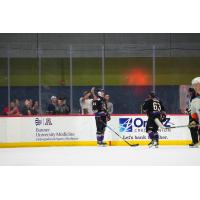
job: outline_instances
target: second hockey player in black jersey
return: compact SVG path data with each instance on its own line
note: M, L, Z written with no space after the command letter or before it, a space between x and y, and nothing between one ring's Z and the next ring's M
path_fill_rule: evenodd
M107 110L107 104L104 98L105 94L104 90L99 90L95 93L93 92L94 99L92 103L94 114L95 112L95 117L97 132L96 131L97 140L97 144L100 145L106 145L106 143L104 141L104 135L107 122L108 121L110 120L110 116Z
M146 131L148 134L151 141L149 144L149 147L156 146L154 147L158 147L159 141L158 129L159 127L164 128L164 127L162 124L163 120L164 122L166 118L165 109L162 103L159 99L155 94L154 92L150 92L147 99L145 101L143 105L143 110L146 114L147 112L148 119L146 127Z

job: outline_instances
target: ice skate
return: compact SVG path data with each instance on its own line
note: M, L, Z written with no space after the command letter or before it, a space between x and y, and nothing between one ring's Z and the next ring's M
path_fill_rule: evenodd
M102 141L100 142L101 141L97 142L97 145L100 146L106 147L107 145L107 143Z
M148 144L149 149L150 148L154 146L154 140L150 140L152 141Z
M153 140L148 144L149 148L156 147L154 148L158 148L158 142L155 140Z
M159 147L158 141L154 141L154 145L156 149L157 148Z
M197 142L196 144L192 143L188 145L190 146L188 147L193 148L198 148L199 146L199 144Z

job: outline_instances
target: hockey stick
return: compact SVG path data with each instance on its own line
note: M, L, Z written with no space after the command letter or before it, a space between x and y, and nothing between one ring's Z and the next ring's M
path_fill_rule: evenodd
M133 147L139 146L139 144L131 144L117 133L117 132L108 125L103 122L102 122L104 125L114 133L126 143L130 146Z
M182 125L178 126L166 127L163 129L167 129L178 128L184 128L185 127L190 128L200 126L200 124L195 124L197 125Z

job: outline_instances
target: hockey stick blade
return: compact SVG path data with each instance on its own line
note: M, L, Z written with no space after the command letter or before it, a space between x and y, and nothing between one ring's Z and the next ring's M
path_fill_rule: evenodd
M114 133L126 143L130 146L132 147L136 147L140 145L138 144L131 144L117 133L116 131L109 126L103 122L104 125Z
M130 146L135 147L139 146L139 144L130 144Z

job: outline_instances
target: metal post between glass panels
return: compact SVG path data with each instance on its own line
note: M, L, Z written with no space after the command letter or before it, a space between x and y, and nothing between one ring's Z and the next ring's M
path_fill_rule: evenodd
M73 113L73 76L72 78L73 74L73 70L72 57L73 56L72 53L72 48L71 44L69 48L70 54L70 105L71 113Z
M152 70L152 80L153 78L152 85L152 89L155 93L155 75L156 77L155 70L156 66L155 61L156 57L156 53L155 50L156 52L155 45L153 45L152 54L152 63L153 61Z
M42 114L42 106L41 91L41 60L40 51L38 51L38 73L39 85L38 89L39 97L39 113Z
M10 97L11 99L10 94L10 49L8 45L7 50L7 83L8 97L8 105L10 111Z
M105 89L105 48L103 44L102 49L102 89Z

